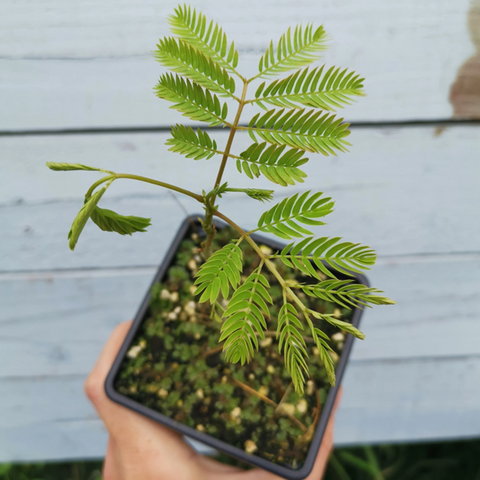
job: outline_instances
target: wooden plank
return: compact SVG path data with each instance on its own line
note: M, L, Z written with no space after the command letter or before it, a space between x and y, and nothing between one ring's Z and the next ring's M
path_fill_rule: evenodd
M83 0L74 4L50 0L41 3L7 0L0 5L0 103L8 114L0 117L0 130L13 130L158 125L170 124L178 118L166 105L153 98L151 89L162 69L150 57L159 37L168 34L167 16L178 3L172 0L161 2L146 0L134 4L105 1L100 9L94 1ZM357 106L346 110L347 117L354 121L376 121L450 118L452 113L448 94L461 66L474 52L468 30L469 0L380 1L358 2L350 0L306 2L272 1L257 2L247 0L240 5L226 5L217 0L201 5L203 12L221 23L240 50L242 70L250 77L256 72L258 60L271 38L277 38L292 24L310 21L323 24L333 38L324 62L341 65L360 71L366 78L368 97ZM457 82L456 97L462 98L463 84ZM466 110L464 116L474 116L475 110Z
M93 272L88 275L43 275L40 279L30 276L24 279L0 282L1 288L0 343L5 347L0 356L4 362L0 377L75 375L85 375L92 367L102 347L117 323L132 318L153 276L153 269L144 270L139 269L134 271Z
M458 439L480 436L480 406L477 400L480 395L480 357L465 357L454 358L408 359L393 362L381 361L372 363L352 362L347 371L345 380L344 397L339 411L336 429L336 438L340 444L358 444L427 441L439 441L445 439Z
M151 215L153 224L147 233L124 237L99 231L93 224L88 223L74 254L68 249L66 235L82 201L82 196L97 175L90 172L52 172L44 166L45 161L72 161L155 177L197 191L210 187L220 161L193 162L166 151L164 144L168 133L48 137L2 138L0 144L4 153L0 160L3 174L0 180L0 271L157 265L185 214L181 205L190 213L201 213L200 204L179 197L180 204L163 190L136 182L115 183L102 201L102 205L125 214ZM433 127L357 129L352 135L352 153L335 158L313 157L305 168L310 177L297 189L321 189L336 200L336 210L328 219L329 225L320 229L321 233L337 235L373 246L381 256L478 251L479 224L470 220L476 215L475 206L480 203L478 152L480 148L479 126L457 126L448 128L439 135ZM221 198L220 209L248 228L253 226L266 205L248 199L240 204L238 194ZM234 163L229 163L225 177L234 186L276 187L264 179L250 180L237 172ZM248 137L240 136L235 142L235 151L239 153L249 145ZM221 145L225 139L225 132L213 132ZM278 186L276 199L282 199L285 191Z
M0 462L58 460L80 458L93 458L103 456L106 444L106 433L102 423L97 417L93 408L86 399L83 392L84 376L53 376L40 378L32 377L21 379L10 378L0 380L0 390L2 394L0 409L2 415L0 426Z
M0 373L0 378L66 375L83 375L88 373L114 325L133 316L153 276L154 269L94 271L35 274L9 274L0 276L0 364L4 366ZM450 256L424 262L416 258L383 260L370 275L373 284L381 287L399 303L393 307L379 307L365 312L362 327L367 336L367 340L355 342L353 360L365 361L439 357L457 357L463 355L480 355L478 339L480 335L480 255Z
M337 445L345 445L371 443L383 443L476 437L480 435L480 407L477 400L480 394L480 359L476 357L439 359L408 359L392 362L361 362L352 360L347 370L344 386L344 394L337 418L335 430L335 441ZM106 434L100 421L96 419L94 411L82 392L83 377L59 376L51 377L12 379L1 379L0 384L0 462L15 461L32 461L99 458L105 454Z

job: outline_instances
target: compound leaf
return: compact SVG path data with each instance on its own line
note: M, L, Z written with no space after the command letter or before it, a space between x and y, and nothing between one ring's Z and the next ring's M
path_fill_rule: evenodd
M312 25L308 24L305 28L302 26L296 26L293 32L290 27L280 38L275 52L273 41L259 61L259 76L272 75L306 66L320 58L320 52L326 49L326 44L327 36L322 26L314 30Z
M50 162L46 162L46 166L52 170L57 171L70 171L74 170L97 171L103 171L103 170L96 168L80 164L74 163L68 163Z
M219 152L217 152L217 145L216 141L211 139L207 133L198 128L196 132L189 126L184 126L177 123L176 127L172 127L171 134L173 136L166 141L166 145L170 146L169 150L175 152L185 155L188 158L193 158L194 160L209 159Z
M221 290L223 298L227 298L229 294L230 285L232 289L236 289L240 282L240 274L242 271L242 253L240 248L234 244L227 244L213 254L208 259L200 268L196 275L196 279L194 283L197 287L195 294L202 294L199 301L202 303L209 300L212 305L217 299Z
M182 40L173 38L163 38L157 46L154 56L161 64L169 68L179 74L187 77L202 86L222 96L232 97L235 91L235 81L228 73L226 69L221 66L211 58Z
M308 191L300 195L298 193L291 197L286 198L269 210L262 214L258 222L258 230L275 234L281 238L286 239L291 239L295 237L301 237L313 234L300 224L311 226L326 224L318 219L327 215L333 211L334 202L329 197L321 198L323 192L318 192L312 195Z
M73 222L70 230L68 234L69 244L69 248L73 251L75 248L77 241L93 211L96 207L101 198L106 191L106 187L103 187L92 195L89 199L86 200L83 206L77 215Z
M175 10L175 14L169 17L169 21L172 33L176 34L179 38L215 61L222 67L231 72L237 74L235 68L238 63L238 55L233 42L229 46L226 35L221 27L213 21L208 22L206 16L200 12L189 6L178 6Z
M266 149L267 143L254 143L245 151L240 154L241 159L237 159L237 168L240 173L244 173L250 178L258 177L261 175L265 176L271 182L282 186L293 185L297 182L302 184L306 175L299 167L307 162L309 158L304 158L303 150L296 148L289 149L284 153L286 145L270 145Z
M351 309L354 308L371 307L371 305L391 305L396 303L384 296L382 291L355 282L351 279L346 280L328 279L315 284L302 286L302 290L309 296L319 298L328 302L335 303L345 308Z
M234 293L224 313L226 319L221 328L221 336L219 341L225 341L223 348L227 361L234 363L241 362L242 365L249 362L258 348L258 341L257 336L264 339L264 332L267 328L265 318L270 316L269 309L267 303L273 303L267 290L270 286L267 280L261 273L261 266L254 271Z
M216 126L224 124L228 112L228 108L225 102L222 106L217 96L206 89L204 89L198 84L180 76L167 73L161 76L155 90L157 96L174 103L172 108L177 110L192 120L205 122L212 126Z
M146 228L151 224L151 219L142 217L132 216L126 216L120 215L113 211L106 209L102 209L97 206L92 210L91 217L92 221L103 231L114 232L124 235L130 235L136 232L146 232Z
M243 127L250 135L253 140L257 142L257 137L266 142L277 145L285 145L307 151L329 155L336 155L336 150L343 152L347 151L346 146L351 145L344 139L351 133L348 129L349 124L342 124L343 118L337 119L335 115L318 111L293 108L289 111L271 109L263 115L256 114L252 119L247 127Z
M264 81L256 91L255 100L250 100L265 109L265 104L289 108L300 108L304 106L323 109L331 111L352 103L351 97L364 96L363 85L364 79L347 69L343 69L332 67L324 73L324 66L311 69L307 68L298 71L284 79L276 80L267 85Z
M322 274L328 277L337 278L331 269L352 277L354 272L360 273L374 265L376 260L376 254L370 247L343 241L340 237L324 237L316 239L312 237L309 237L296 244L292 243L286 246L279 255L280 258L284 264L290 267L295 267L307 275L322 279ZM313 265L317 267L320 273L316 271ZM332 269L327 268L328 265Z
M291 377L295 390L299 395L303 395L305 378L308 374L308 354L306 348L306 344L302 334L303 326L299 320L297 311L292 304L285 302L281 308L278 316L277 337L279 340L279 353L283 353L285 360L285 366Z

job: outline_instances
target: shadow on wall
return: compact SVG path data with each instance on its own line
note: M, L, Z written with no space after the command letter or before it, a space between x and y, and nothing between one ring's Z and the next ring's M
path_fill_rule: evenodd
M476 49L476 54L465 62L460 69L450 91L450 101L453 107L455 118L480 118L480 0L472 0L468 16L468 26L472 40Z

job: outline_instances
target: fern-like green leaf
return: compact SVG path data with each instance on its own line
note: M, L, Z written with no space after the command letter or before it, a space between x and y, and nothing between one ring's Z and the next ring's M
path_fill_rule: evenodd
M250 101L257 104L266 110L264 103L281 107L292 108L300 108L304 106L318 108L325 110L334 110L352 103L351 97L358 96L364 96L363 87L363 78L353 72L348 73L348 70L332 67L324 73L324 66L309 70L309 68L299 70L285 79L276 80L266 86L265 82L260 85L255 94L255 100Z
M342 124L343 118L337 119L335 115L319 111L299 109L292 109L285 112L285 109L279 110L272 109L261 116L258 112L250 122L248 127L243 127L256 143L257 137L269 143L279 145L285 145L296 148L325 155L336 154L335 150L343 152L347 151L346 146L351 145L344 139L351 133L348 129L349 124Z
M188 6L178 6L175 10L175 14L168 17L172 32L182 40L212 59L222 67L229 71L238 75L235 69L238 63L238 53L232 41L229 47L226 35L221 27L213 21L208 22L205 15Z
M233 290L240 284L240 274L242 271L242 251L236 244L227 244L208 258L208 259L200 268L196 275L195 285L197 286L196 295L202 294L199 301L202 303L209 300L212 305L217 299L220 292L225 299L229 297L230 285Z
M308 355L306 348L306 344L302 334L303 326L298 317L298 313L293 305L285 302L281 308L278 316L277 337L279 340L279 352L284 354L285 366L291 377L295 390L298 394L303 395L305 380L305 376L308 375L308 367L307 363Z
M320 58L320 52L326 49L326 44L327 36L322 26L314 30L312 25L308 24L305 28L300 25L295 27L293 34L290 27L280 38L275 52L273 41L259 61L259 76L272 75L306 66Z
M54 171L70 171L75 170L96 171L106 171L100 169L80 164L72 163L47 162L46 161L46 166L50 169Z
M222 96L232 97L235 91L235 81L228 73L225 68L221 67L210 57L208 57L182 40L173 38L165 38L157 45L157 49L154 53L155 58L163 65L177 73L187 77L202 86Z
M236 161L237 168L240 173L244 172L249 178L259 177L262 173L269 181L282 186L293 185L297 182L302 183L307 175L301 170L298 167L306 163L309 159L303 157L303 151L295 148L289 149L284 153L286 148L285 145L280 146L276 145L270 145L266 149L267 143L254 143L245 151L240 154L241 158Z
M315 284L302 286L302 290L309 296L319 298L328 302L336 303L345 308L349 309L354 308L371 307L371 305L391 305L396 303L383 295L383 292L375 288L372 288L362 284L356 283L352 280L346 280L328 279Z
M196 83L177 75L165 74L160 77L159 82L155 88L156 96L174 103L172 108L177 110L187 117L195 121L200 121L208 123L212 126L216 126L224 124L228 112L228 108L226 103L221 104L217 96Z
M69 248L73 251L77 243L78 239L84 228L93 211L96 207L101 198L106 191L106 187L103 187L96 192L89 198L85 202L83 206L77 215L73 222L70 230L68 234L69 244Z
M234 293L224 313L226 319L221 328L221 336L219 341L225 341L223 348L227 361L234 363L241 362L242 366L253 358L255 350L258 350L258 336L263 339L264 333L267 328L265 318L270 316L268 304L273 302L267 290L270 286L267 279L261 274L261 269L259 266Z
M194 160L209 159L219 152L217 152L217 145L216 141L211 139L207 133L198 128L196 132L189 126L184 126L177 123L176 127L172 127L171 134L173 136L166 141L166 145L171 147L168 150L185 155L188 158L193 158Z
M283 239L291 239L295 237L301 237L313 234L300 224L311 226L324 225L325 223L317 219L327 215L333 211L334 202L329 197L321 198L323 192L318 192L310 196L310 190L300 195L298 193L291 197L286 198L269 210L262 214L258 222L258 231L273 233Z
M248 189L243 189L244 193L245 193L251 198L262 202L262 203L266 201L271 201L273 198L274 191L272 190L258 189L250 188L246 188Z
M322 276L315 270L314 265L325 275L332 278L336 278L335 274L329 269L326 265L337 271L350 276L355 272L359 273L372 267L376 260L376 253L369 247L349 242L342 242L340 237L324 237L316 239L312 237L308 237L296 244L294 243L287 245L278 256L279 256L283 263L289 267L298 269L307 275L312 276L318 279L322 279Z
M316 318L321 320L326 321L332 325L348 333L350 333L356 337L362 340L365 338L365 334L358 329L352 324L338 319L334 315L328 314L324 314L311 310L307 310L308 314L310 314ZM315 329L316 331L319 329Z
M120 215L113 211L106 209L102 209L98 207L95 207L91 214L92 221L103 231L114 232L124 235L130 235L136 232L146 232L146 228L151 224L151 219L142 217L132 216L126 216Z
M318 350L318 355L320 360L324 366L326 370L328 379L330 384L334 386L336 382L335 368L335 364L332 357L329 353L333 351L329 344L327 342L328 336L321 330L317 328L314 328L312 333L316 346Z

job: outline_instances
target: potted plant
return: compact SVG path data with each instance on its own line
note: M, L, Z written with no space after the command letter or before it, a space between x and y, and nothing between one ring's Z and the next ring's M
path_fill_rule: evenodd
M219 210L220 199L226 195L244 195L239 201L272 201L274 191L256 188L233 188L223 177L227 161L235 162L239 172L252 179L262 176L281 188L303 183L307 175L301 168L308 162L307 154L333 155L347 150L348 124L331 112L363 94L361 77L343 68L309 67L326 47L324 27L298 26L282 35L275 49L272 42L259 62L259 73L248 80L237 71L238 54L233 43L229 43L221 27L191 7L179 6L168 20L175 37L161 39L154 54L157 60L174 72L161 75L154 92L189 119L227 128L231 131L223 149L213 140L214 132L176 124L167 143L171 150L197 160L221 159L213 186L196 193L155 179L109 171L78 164L46 163L53 170L92 170L106 174L87 190L84 203L67 234L72 251L89 218L101 229L125 235L145 231L151 222L147 218L123 215L98 207L102 197L116 179L129 179L157 185L194 198L203 206L204 215L186 219L156 276L105 384L110 398L220 450L293 480L306 477L311 469L337 392L336 377L341 377L354 337L365 338L357 328L362 307L395 303L368 285L362 273L376 262L373 249L337 238L315 237L310 227L324 225L324 218L333 211L334 201L320 192L305 191L287 197L264 212L254 230L246 231ZM245 151L233 153L232 146L236 133L249 133L253 143ZM254 114L246 126L239 121L246 106L259 106L264 112ZM230 119L224 97L238 104L234 117ZM261 231L289 241L287 245L259 236ZM246 96L253 83L259 83L252 97ZM289 73L273 81L270 77Z

